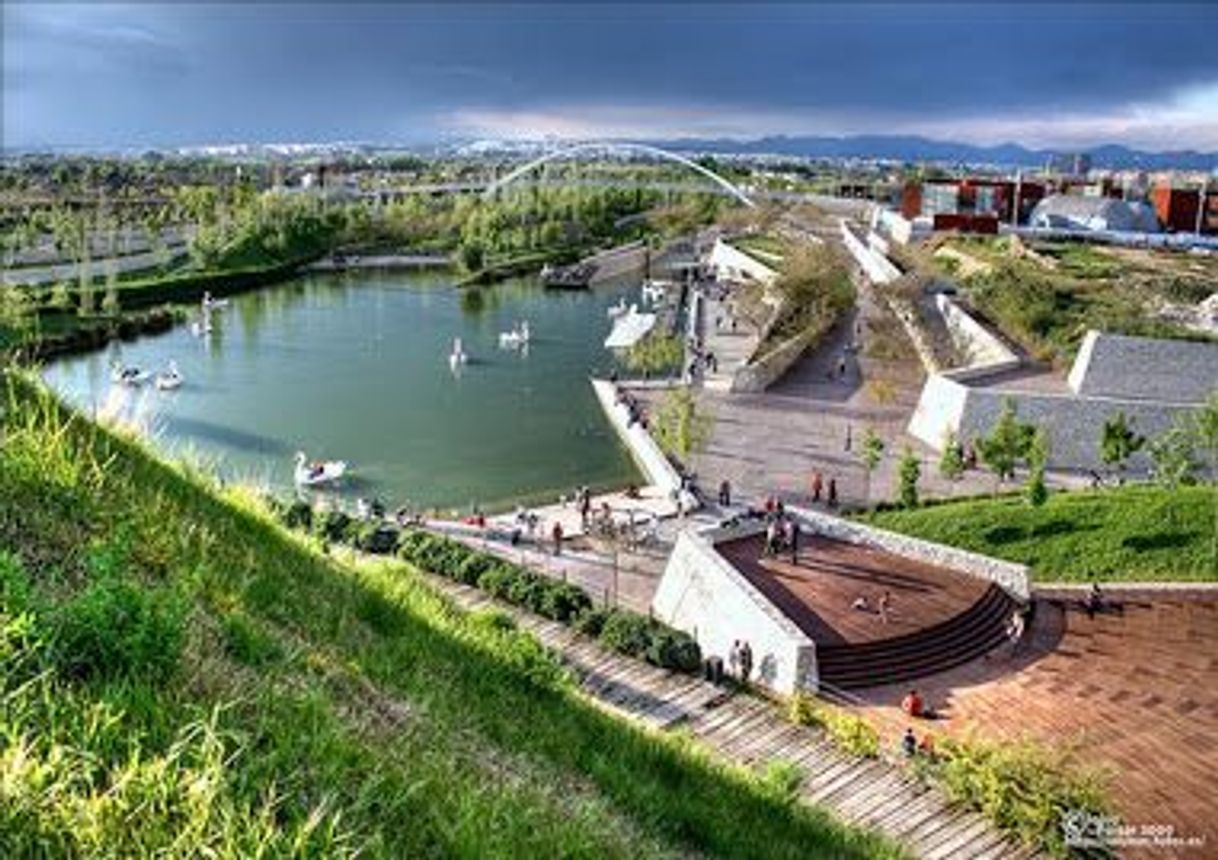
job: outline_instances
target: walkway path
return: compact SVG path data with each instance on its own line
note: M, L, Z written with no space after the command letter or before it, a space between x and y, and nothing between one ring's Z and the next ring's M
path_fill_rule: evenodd
M466 609L493 607L510 613L522 627L559 653L576 674L582 691L604 708L661 731L681 726L728 762L751 768L782 760L796 767L802 775L800 798L808 804L825 808L846 821L873 828L905 844L914 856L925 858L1018 858L1034 856L1036 852L1013 844L979 815L948 803L937 789L924 784L888 761L856 758L839 751L820 730L791 724L777 713L774 705L747 695L737 694L697 678L666 671L608 651L568 628L495 601L476 589L434 577L432 583Z

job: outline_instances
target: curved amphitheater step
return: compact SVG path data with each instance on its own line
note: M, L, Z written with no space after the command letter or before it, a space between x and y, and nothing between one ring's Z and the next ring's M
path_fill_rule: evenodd
M817 661L821 681L836 688L851 689L907 681L938 673L973 660L1005 641L1005 627L1017 605L999 586L990 585L982 597L964 612L932 626L903 636L855 644L818 646Z
M680 726L725 760L746 767L780 760L797 767L802 776L800 797L849 822L874 829L902 844L912 856L937 860L962 860L985 857L1001 860L1039 856L1037 851L1012 841L979 815L949 802L942 793L883 759L861 759L839 751L820 730L787 722L774 705L750 696L736 694L695 677L673 673L611 652L566 627L495 600L471 587L432 577L434 586L467 609L493 607L508 613L562 657L579 677L581 689L591 700L610 711L661 731Z

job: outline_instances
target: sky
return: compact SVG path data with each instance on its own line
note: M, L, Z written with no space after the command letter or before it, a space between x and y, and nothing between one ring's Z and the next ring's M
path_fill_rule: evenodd
M1218 149L1218 4L1117 3L880 5L795 2L767 5L721 2L631 5L589 2L537 4L309 3L3 3L3 142L5 146L141 147L242 142L358 141L416 143L483 138L752 138L768 135L919 134L946 140L1072 149L1113 142L1146 149Z

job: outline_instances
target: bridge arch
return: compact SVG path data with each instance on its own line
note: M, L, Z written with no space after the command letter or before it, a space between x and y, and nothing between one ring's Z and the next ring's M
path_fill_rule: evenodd
M560 148L533 159L492 182L483 193L484 197L490 197L502 188L540 166L554 160L587 151L598 150L612 150L638 152L658 157L687 167L708 178L746 206L755 207L755 203L736 185L703 165L683 156L650 145L625 142L588 142Z

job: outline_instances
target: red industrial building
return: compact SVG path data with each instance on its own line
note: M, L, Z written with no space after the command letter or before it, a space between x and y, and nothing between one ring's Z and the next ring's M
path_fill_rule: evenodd
M980 178L934 180L907 183L902 190L899 209L903 217L911 220L921 216L931 217L935 230L959 230L967 232L996 233L999 223L1011 223L1016 205L1018 205L1018 223L1024 223L1032 209L1047 193L1046 183L1035 181Z
M1158 217L1166 230L1173 232L1195 232L1198 228L1198 207L1202 199L1202 193L1196 188L1175 188L1168 185L1161 185L1154 188L1151 193L1151 199ZM1209 191L1204 193L1204 206L1200 225L1201 233L1218 234L1218 192Z

